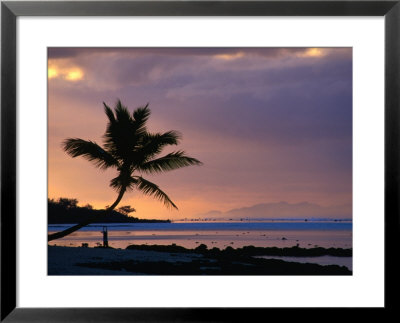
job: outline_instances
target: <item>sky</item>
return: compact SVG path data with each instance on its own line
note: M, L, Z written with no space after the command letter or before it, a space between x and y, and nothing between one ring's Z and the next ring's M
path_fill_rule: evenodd
M90 204L99 209L114 202L118 194L108 185L117 172L113 169L102 171L83 158L72 158L62 150L61 142L71 136L94 141L101 145L107 122L103 102L113 107L119 98L131 111L148 103L151 110L148 128L151 132L179 131L182 135L181 145L166 149L161 155L180 149L203 162L203 166L192 166L157 175L143 176L158 185L178 207L178 210L168 209L159 201L137 191L127 192L119 205L130 205L137 210L132 216L143 218L170 219L194 218L203 215L272 203L311 203L326 208L342 208L351 218L352 190L352 48L245 48L48 48L48 198L66 197L79 199L79 205Z

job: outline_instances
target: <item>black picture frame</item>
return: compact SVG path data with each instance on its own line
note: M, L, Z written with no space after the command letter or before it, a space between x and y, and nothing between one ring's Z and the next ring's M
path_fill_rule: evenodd
M16 307L17 292L16 287L16 168L17 159L16 152L16 35L16 19L20 16L383 16L385 20L385 304L384 308L366 309L340 309L348 312L356 310L364 310L368 317L383 320L382 315L397 309L398 298L399 276L396 272L395 257L398 253L397 244L400 229L399 212L399 157L400 59L400 1L320 1L265 1L85 1L2 1L1 6L1 321L10 322L199 322L208 321L217 322L252 321L267 320L267 315L279 315L284 322L287 316L305 314L309 320L315 315L307 312L316 309L288 308L59 308L22 308ZM325 308L326 314L333 318L342 318L337 309Z

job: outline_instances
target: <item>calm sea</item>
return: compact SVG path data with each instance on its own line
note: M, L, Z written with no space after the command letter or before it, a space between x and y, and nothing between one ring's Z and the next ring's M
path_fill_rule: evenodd
M224 249L228 246L235 248L251 245L259 247L289 247L297 245L304 248L311 248L317 246L324 247L352 248L352 223L348 221L337 222L331 221L271 221L269 222L184 222L162 223L141 223L123 224L119 223L95 224L90 225L62 239L56 240L50 243L65 246L80 246L85 243L92 247L103 243L103 227L107 227L109 245L115 248L124 248L131 244L154 244L169 245L174 243L187 248L194 248L201 244L206 244L209 248L216 247ZM62 225L48 225L49 233L64 230L72 225L64 224Z

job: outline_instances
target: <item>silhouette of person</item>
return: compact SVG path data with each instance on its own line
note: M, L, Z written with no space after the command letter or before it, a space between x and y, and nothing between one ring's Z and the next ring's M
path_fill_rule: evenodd
M103 247L108 247L108 234L107 227L103 227L103 232L102 230L103 236Z

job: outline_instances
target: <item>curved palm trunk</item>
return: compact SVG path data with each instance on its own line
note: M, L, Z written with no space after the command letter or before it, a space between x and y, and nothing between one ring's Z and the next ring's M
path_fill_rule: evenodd
M91 222L92 221L88 220L80 223L65 230L51 234L48 235L48 242L57 239L59 239L68 235L74 232L91 223ZM112 212L121 200L125 192L125 189L121 189L121 190L116 200L110 207L105 210L108 212Z

